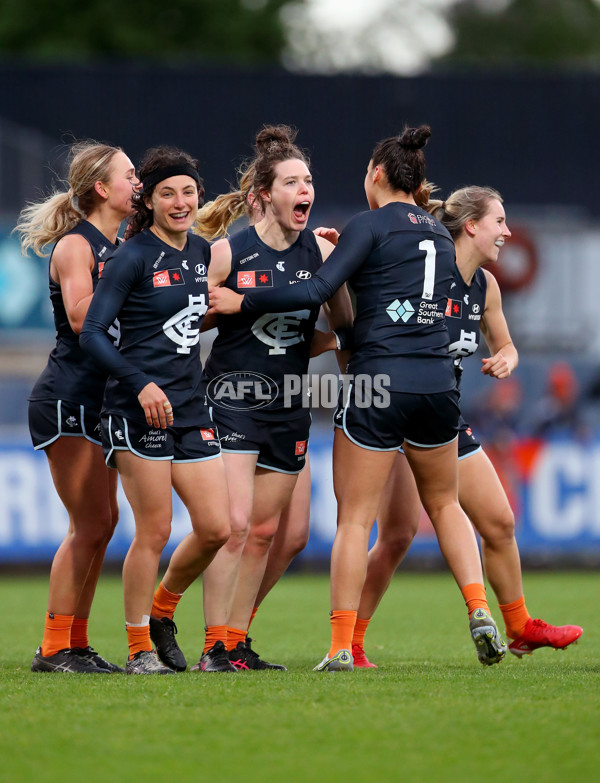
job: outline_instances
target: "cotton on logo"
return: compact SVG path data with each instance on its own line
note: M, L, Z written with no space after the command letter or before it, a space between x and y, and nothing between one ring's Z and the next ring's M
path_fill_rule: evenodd
M269 355L281 355L286 353L288 347L304 341L304 337L300 330L303 320L309 320L311 312L307 309L281 314L266 314L256 320L252 327L252 333L263 343L270 346Z
M191 347L199 343L200 335L200 320L205 314L208 308L205 302L205 294L198 296L188 295L189 306L178 312L163 325L163 331L170 339L178 345L177 353L190 354Z

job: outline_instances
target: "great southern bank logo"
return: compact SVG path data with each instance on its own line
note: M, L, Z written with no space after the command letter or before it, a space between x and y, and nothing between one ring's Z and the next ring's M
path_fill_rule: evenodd
M253 372L228 372L216 377L210 381L207 387L207 396L212 406L234 410L252 410L266 407L276 399L279 393L279 388L276 382L268 376Z
M401 319L406 323L411 317L415 311L409 300L405 300L402 304L397 298L385 309L390 318L395 322Z

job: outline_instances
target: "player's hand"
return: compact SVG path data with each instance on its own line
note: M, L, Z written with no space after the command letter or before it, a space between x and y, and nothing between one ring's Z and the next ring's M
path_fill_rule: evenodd
M334 245L337 245L340 234L335 228L319 227L314 230L314 234L323 238L330 242Z
M325 332L315 329L310 348L310 357L313 358L320 355L326 351L335 350L337 346L335 335L333 331Z
M148 425L164 429L168 426L172 425L174 421L174 416L172 406L164 392L153 381L145 386L139 394L138 399L144 411L146 419Z
M508 362L501 352L499 352L491 357L482 359L482 367L481 372L494 378L499 379L504 379L510 377L511 373L511 368Z
M243 295L239 294L224 286L209 286L209 307L208 314L216 313L219 314L235 314L241 312L241 304L243 300Z

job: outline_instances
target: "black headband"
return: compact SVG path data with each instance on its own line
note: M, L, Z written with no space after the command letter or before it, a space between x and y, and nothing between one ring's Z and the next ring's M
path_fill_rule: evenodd
M191 165L187 163L181 163L172 165L161 167L152 171L144 177L142 184L144 192L160 182L171 177L179 175L186 175L195 180L198 185L200 184L200 177L198 171Z

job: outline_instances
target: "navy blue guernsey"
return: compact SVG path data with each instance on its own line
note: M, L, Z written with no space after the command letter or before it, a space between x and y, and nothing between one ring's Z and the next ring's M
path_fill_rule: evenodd
M29 400L60 399L86 406L91 410L99 413L102 403L107 374L90 355L80 347L79 337L71 328L63 301L61 286L51 278L49 270L49 285L56 335L56 345L50 354L46 367L36 382L30 395ZM93 290L95 290L105 260L117 248L94 226L85 219L65 235L79 235L86 239L91 248L94 260L92 271ZM119 335L112 333L113 339Z
M352 374L384 374L390 377L389 390L413 393L434 393L446 391L456 386L452 360L448 353L449 339L444 317L455 263L454 244L446 228L423 209L405 203L393 202L378 209L361 213L351 219L341 235L337 246L317 274L306 282L270 293L257 291L245 294L241 313L261 312L267 309L285 311L301 307L315 307L328 300L345 281L349 281L356 295L357 310L354 325L354 349L347 371Z
M262 407L251 384L236 407L256 410L256 415L271 416L277 411L287 415L302 408L302 392L295 393L288 399L284 399L284 380L286 375L300 376L307 372L310 355L310 347L320 306L314 304L283 313L270 311L258 317L248 314L219 316L217 320L218 332L205 368L207 382L227 374L227 380L236 385L251 377L252 372L267 377L277 385L279 392L269 404ZM319 247L312 231L306 229L301 231L295 243L286 249L279 252L261 241L254 227L250 227L229 238L232 255L231 271L223 285L239 293L255 290L284 290L299 287L300 281L311 278L323 265ZM208 388L211 401L218 406L219 389L214 383Z
M80 339L82 345L110 374L105 393L103 412L116 414L141 421L146 420L136 395L150 382L155 382L166 394L173 407L175 426L191 426L204 420L205 414L200 355L200 327L208 305L207 271L210 255L210 245L199 236L189 234L185 248L181 251L163 242L151 230L144 230L121 245L107 261L84 323ZM121 343L118 351L106 336L109 326L118 315L121 329Z
M453 358L458 385L462 374L462 359L475 353L478 348L480 340L480 326L485 307L487 288L487 280L484 272L481 268L477 269L470 285L466 284L457 266L451 286L446 313L446 321L450 337L449 351Z

